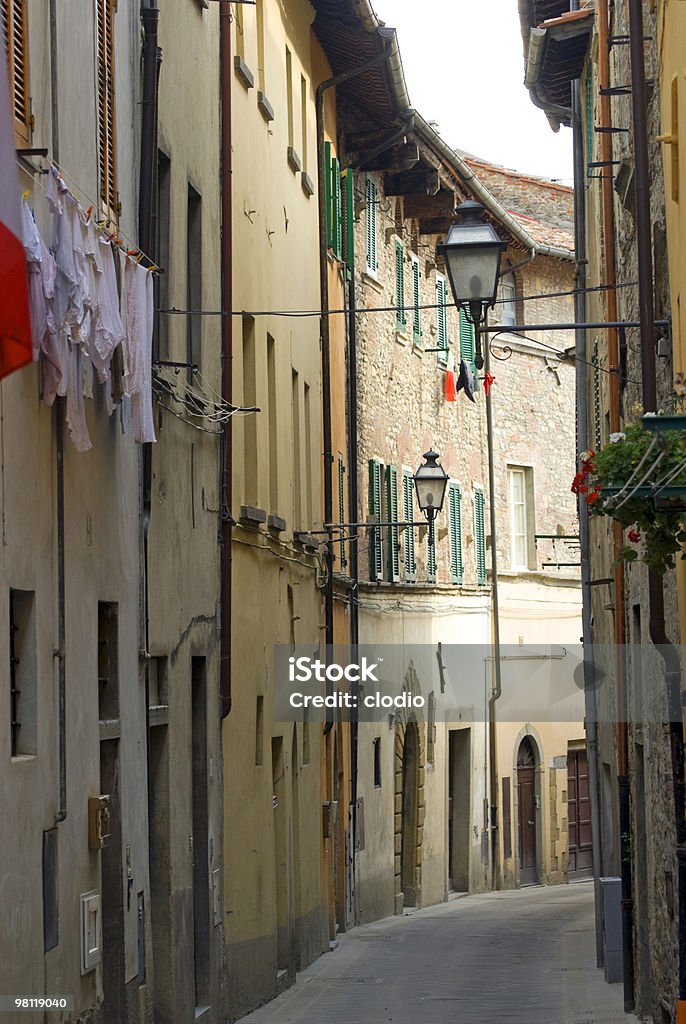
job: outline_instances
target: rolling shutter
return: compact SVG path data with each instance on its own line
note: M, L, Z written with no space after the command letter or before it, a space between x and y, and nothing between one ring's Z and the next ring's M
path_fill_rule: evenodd
M416 581L415 539L414 527L406 526L404 532L404 553L405 581L410 582ZM414 483L412 474L408 471L403 471L403 518L406 523L414 522Z
M369 493L368 506L370 515L381 518L381 505L382 471L381 462L372 458L369 462ZM377 527L369 529L370 539L370 580L375 581L383 580L383 565L382 532L381 527Z
M485 538L485 503L483 491L475 488L474 497L475 529L476 583L480 586L484 586L487 582Z
M15 141L18 147L28 147L31 133L31 119L29 95L27 16L27 0L0 0L0 11L2 22L2 34L6 50L9 73L10 100L12 108Z
M458 484L451 482L449 486L449 521L451 580L453 584L461 585L463 580L462 536L461 515L461 492Z
M116 185L115 138L115 91L114 68L114 0L96 0L97 53L98 69L98 145L101 200L106 209L116 215L118 214L118 201Z
M397 466L389 465L386 470L387 503L388 521L397 524L398 520L398 491ZM392 582L398 582L400 578L399 553L399 530L397 525L388 528L388 579Z

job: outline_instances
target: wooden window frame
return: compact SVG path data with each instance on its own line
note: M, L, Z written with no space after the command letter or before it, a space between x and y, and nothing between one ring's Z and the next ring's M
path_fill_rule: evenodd
M486 510L484 490L478 486L474 488L474 517L475 539L476 586L487 586L486 548L485 531L485 516ZM479 520L479 506L481 514L481 524Z
M28 23L27 16L28 0L0 0L8 66L10 99L12 111L15 145L17 149L29 148L33 129L33 121L29 91Z

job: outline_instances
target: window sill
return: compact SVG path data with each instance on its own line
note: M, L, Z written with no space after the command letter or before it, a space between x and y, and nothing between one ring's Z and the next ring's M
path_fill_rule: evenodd
M375 273L366 268L362 273L362 281L370 286L379 293L382 293L384 289L384 285Z
M403 346L407 346L409 339L407 333L400 329L401 328L396 328L395 338L397 343Z
M239 55L234 55L234 68L235 74L243 86L248 90L254 87L254 77L248 66L245 62Z
M257 102L258 108L264 119L268 123L274 120L275 116L274 109L263 91L258 90L257 95Z
M424 354L424 350L421 341L417 341L416 339L413 339L412 346L412 350L415 355L421 356Z
M287 146L287 162L292 171L296 174L302 172L302 162L297 152L293 146Z
M302 171L301 176L301 186L304 193L308 199L313 196L315 190L313 181L306 171Z

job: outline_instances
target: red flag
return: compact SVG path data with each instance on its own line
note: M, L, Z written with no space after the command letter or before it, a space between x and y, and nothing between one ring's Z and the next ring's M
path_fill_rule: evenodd
M5 47L0 44L0 379L32 361L32 349L29 310L27 273L21 226L20 197L18 182Z
M456 379L454 367L454 356L449 352L445 373L445 400L448 402L454 402L457 400Z
M490 389L495 379L493 375L487 370L484 377L484 388L487 396L489 395Z

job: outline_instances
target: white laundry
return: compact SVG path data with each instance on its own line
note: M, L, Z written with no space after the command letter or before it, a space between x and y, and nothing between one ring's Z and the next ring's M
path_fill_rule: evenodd
M66 420L70 433L71 439L78 452L85 452L92 447L87 425L83 393L83 372L82 361L85 357L80 345L73 345L69 355L69 367L66 394Z
M97 303L91 354L101 381L106 379L103 375L105 367L109 362L116 347L124 342L125 336L120 309L113 250L110 242L100 238L98 243L99 253L100 273L96 275Z
M45 245L25 199L22 205L23 223L23 239L28 263L29 279L29 298L33 345L33 356L35 361L42 353L41 377L42 381L41 392L46 403L52 405L62 376L62 367L67 355L59 350L53 307L53 303L57 268L54 258Z
M130 431L135 439L141 443L151 443L156 441L152 408L152 347L154 316L154 299L152 275L146 268L120 253L122 276L121 315L125 336L123 345L124 359L124 394L131 398L130 415Z

